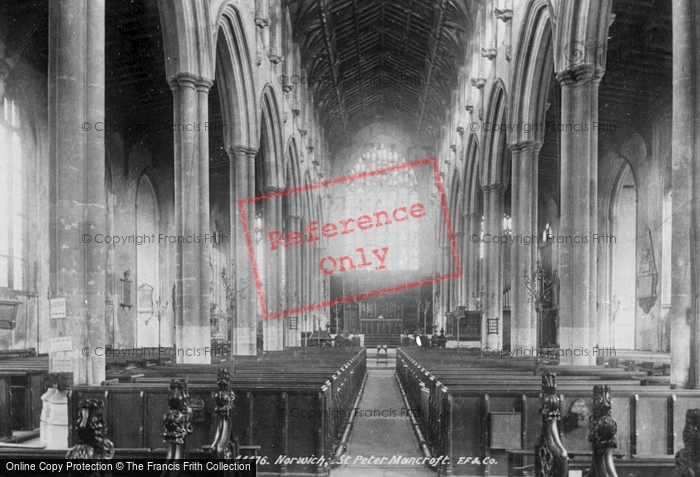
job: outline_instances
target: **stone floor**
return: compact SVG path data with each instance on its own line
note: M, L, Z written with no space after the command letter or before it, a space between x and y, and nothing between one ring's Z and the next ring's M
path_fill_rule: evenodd
M388 463L391 458L397 456L423 458L421 453L394 376L394 365L387 366L381 365L382 369L369 369L367 380L359 405L359 413L356 419L344 459L346 463L331 471L331 477L347 477L360 475L376 477L411 476L433 476L437 474L423 465L392 465ZM368 356L368 367L373 368L374 358L372 352Z

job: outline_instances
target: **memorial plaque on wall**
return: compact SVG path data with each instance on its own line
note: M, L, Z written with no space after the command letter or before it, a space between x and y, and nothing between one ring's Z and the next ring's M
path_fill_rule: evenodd
M657 290L658 275L655 261L651 230L647 227L647 232L644 236L641 246L641 251L639 259L637 275L637 300L639 305L643 310L645 314L648 314L657 299Z

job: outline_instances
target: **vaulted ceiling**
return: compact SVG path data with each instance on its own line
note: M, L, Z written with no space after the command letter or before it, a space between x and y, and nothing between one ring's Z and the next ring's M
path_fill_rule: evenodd
M364 126L380 121L391 121L406 131L426 139L434 139L449 106L450 96L466 54L467 40L474 21L475 2L465 0L291 0L289 6L292 17L294 34L301 44L302 61L308 77L325 80L316 82L313 88L319 110L330 144L339 145Z

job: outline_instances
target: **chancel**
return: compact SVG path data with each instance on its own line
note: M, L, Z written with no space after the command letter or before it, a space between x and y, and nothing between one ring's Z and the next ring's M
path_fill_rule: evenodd
M223 464L256 463L259 475L652 476L697 475L700 468L700 186L700 8L694 0L3 0L0 7L0 459L15 462L5 472L34 472L39 462L125 459L170 465L179 459L218 462L221 475L240 475Z

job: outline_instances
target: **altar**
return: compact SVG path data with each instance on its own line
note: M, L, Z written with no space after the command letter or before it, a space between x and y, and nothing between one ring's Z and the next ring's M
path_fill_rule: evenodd
M404 329L403 319L387 319L378 318L374 319L360 319L360 333L367 335L368 334L399 334L403 333Z
M387 270L382 272L354 271L345 273L339 277L330 277L330 297L332 301L341 300L345 303L331 307L331 332L346 331L367 336L372 335L400 335L406 333L412 333L427 327L432 330L432 290L432 283L427 283L421 286L401 288L401 284L428 280L416 272ZM374 293L378 290L389 288L394 286L398 289L389 293ZM370 295L363 299L355 300L350 298L365 294Z

